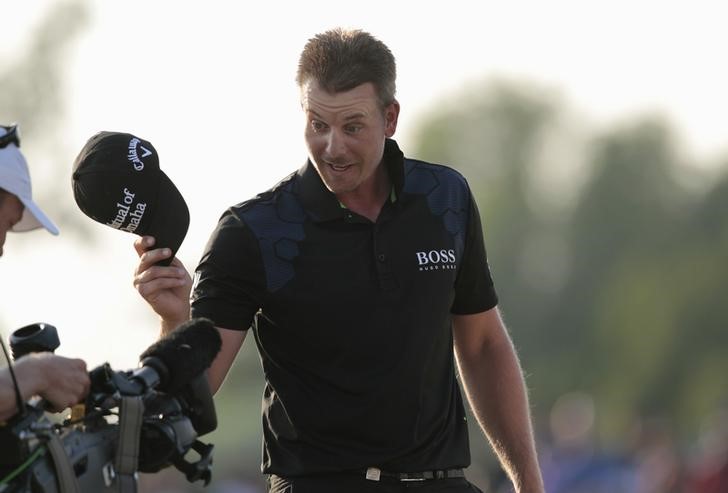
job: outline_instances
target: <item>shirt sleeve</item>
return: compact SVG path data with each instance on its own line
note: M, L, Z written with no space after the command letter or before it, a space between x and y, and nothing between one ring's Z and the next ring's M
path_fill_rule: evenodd
M261 305L264 287L264 276L258 242L244 223L232 209L223 214L211 236L195 272L191 303L192 317L205 317L211 319L217 327L243 331L248 329Z
M497 305L498 300L488 263L480 217L476 203L470 191L468 191L469 200L468 219L463 257L455 283L455 297L451 309L451 313L461 315L478 313L489 310Z

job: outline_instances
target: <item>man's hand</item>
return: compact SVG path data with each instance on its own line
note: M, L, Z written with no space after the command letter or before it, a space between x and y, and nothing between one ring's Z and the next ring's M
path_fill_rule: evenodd
M88 393L90 382L85 363L82 359L71 359L48 352L29 354L18 359L14 364L14 370L21 393L21 398L26 401L37 394L50 403L54 411L59 412L68 407L81 401ZM0 374L0 393L3 397L3 402L0 406L0 419L7 419L18 411L14 395L13 384L8 372L3 370Z
M175 257L169 266L159 266L154 263L170 257L172 252L167 248L152 249L155 239L150 236L143 236L134 242L135 249L141 260L136 268L133 284L139 293L162 319L163 332L174 329L180 324L189 319L190 313L189 297L192 285L191 277L180 260Z
M40 387L36 392L53 406L53 410L58 412L81 401L88 393L90 382L85 361L78 359L71 359L49 353L36 353L30 356L35 360L34 364L39 365L43 368Z

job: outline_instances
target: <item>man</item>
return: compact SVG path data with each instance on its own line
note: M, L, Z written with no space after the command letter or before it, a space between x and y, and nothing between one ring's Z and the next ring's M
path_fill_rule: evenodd
M26 162L19 148L20 142L16 126L0 126L0 256L2 255L7 231L27 231L43 227L53 234L58 234L58 229L32 200L30 176ZM79 359L71 359L49 353L36 353L19 358L13 365L13 369L22 400L24 401L35 395L39 395L49 402L53 408L59 411L80 401L86 394L90 384L85 362ZM15 387L11 373L6 366L0 369L0 422L9 418L18 411Z
M364 32L335 29L311 38L302 52L297 73L309 158L305 166L269 190L224 212L196 270L191 310L185 298L192 282L177 258L169 268L152 265L171 254L167 249L153 249L153 239L145 236L134 244L141 257L134 281L139 292L162 318L162 333L172 330L190 316L209 316L218 326L224 344L208 375L214 391L220 387L252 323L265 374L262 471L267 474L270 493L397 491L416 485L423 491L478 492L461 473L470 463L466 417L456 377L454 348L462 381L472 408L518 492L543 492L521 370L509 337L498 313L496 295L488 268L478 212L464 177L450 168L405 158L393 139L401 107L395 98L395 60L386 45Z

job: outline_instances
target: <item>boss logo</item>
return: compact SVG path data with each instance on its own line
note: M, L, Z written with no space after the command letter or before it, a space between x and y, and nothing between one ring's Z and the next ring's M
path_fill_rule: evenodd
M433 250L416 252L416 256L420 271L450 269L456 269L456 257L454 249L442 249L440 250Z

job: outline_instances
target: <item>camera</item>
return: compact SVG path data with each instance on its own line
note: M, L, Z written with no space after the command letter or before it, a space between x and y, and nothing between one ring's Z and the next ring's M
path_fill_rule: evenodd
M205 371L220 348L219 336L211 321L204 319L193 319L150 347L142 354L140 368L115 372L107 362L90 371L90 391L82 404L73 407L70 416L62 420L48 412L45 402L37 397L25 403L19 413L0 427L0 493L29 493L135 491L137 472L152 473L173 465L191 482L202 480L206 486L210 482L213 445L202 442L197 438L217 428L216 414ZM9 339L14 360L30 352L53 351L60 345L56 328L50 324L38 323L13 331ZM197 460L187 460L191 450L197 454Z

